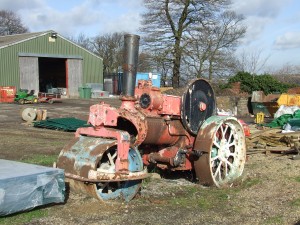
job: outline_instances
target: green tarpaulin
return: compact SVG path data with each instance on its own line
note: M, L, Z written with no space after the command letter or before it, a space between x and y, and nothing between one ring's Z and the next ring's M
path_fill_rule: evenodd
M86 123L86 121L71 117L69 118L61 118L49 119L42 121L34 122L34 127L40 127L50 129L60 130L67 131L75 131L79 128L81 127L85 127L92 126Z
M284 114L279 117L275 119L271 122L267 124L263 125L268 127L275 128L279 127L281 128L290 121L294 121L292 122L297 123L298 119L300 124L300 110L298 110L293 113L295 114Z

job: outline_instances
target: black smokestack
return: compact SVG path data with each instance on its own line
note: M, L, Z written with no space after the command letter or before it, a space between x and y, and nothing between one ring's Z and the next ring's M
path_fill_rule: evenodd
M126 96L131 97L129 96L134 97L134 90L135 86L137 69L138 63L139 43L140 36L131 34L128 34L124 35L124 53L123 74L123 94L126 98Z

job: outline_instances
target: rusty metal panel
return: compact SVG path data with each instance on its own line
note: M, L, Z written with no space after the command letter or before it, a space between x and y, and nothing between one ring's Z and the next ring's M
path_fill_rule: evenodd
M277 101L280 96L280 94L271 94L265 95L263 91L253 91L252 93L251 102L252 108L255 115L260 112L262 112L266 115L264 116L269 116L273 117L276 111L278 110L279 106L277 102Z
M265 95L263 91L253 91L252 93L251 102L276 102L279 97L280 97L280 94L271 94Z
M83 85L82 84L83 77L82 74L82 60L78 59L68 59L67 62L67 83L68 93L69 97L79 97L79 95L78 88Z
M162 110L158 113L161 114L166 114L179 116L181 115L180 110L181 101L181 97L179 96L163 95L163 103Z
M39 91L39 77L38 58L36 57L19 57L20 78L20 88L25 89L31 90L35 90L35 94L37 94Z

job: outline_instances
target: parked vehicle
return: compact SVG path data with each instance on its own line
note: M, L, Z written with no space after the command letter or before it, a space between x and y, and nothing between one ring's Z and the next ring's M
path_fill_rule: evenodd
M34 103L34 104L38 103L38 98L35 94L34 96L34 90L31 90L29 93L27 89L19 89L19 90L16 94L14 100L14 101L20 103L18 104Z
M60 152L56 166L64 170L66 179L70 186L71 190L79 191L103 201L118 199L131 200L138 192L141 186L142 180L149 176L147 169L155 167L162 170L175 171L194 171L201 185L214 185L218 187L228 186L242 174L246 158L246 142L243 127L235 117L229 116L216 116L216 104L214 92L210 84L205 80L201 79L193 80L188 84L182 97L162 94L158 87L152 87L152 80L139 80L136 88L135 84L138 53L138 36L130 35L125 35L124 43L125 49L123 69L124 71L122 103L119 109L103 102L91 106L88 122L91 126L78 128L75 134L75 138Z
M47 103L51 104L55 102L56 101L60 101L61 99L61 94L46 93L40 92L38 94L38 99L39 97L38 101L41 103Z

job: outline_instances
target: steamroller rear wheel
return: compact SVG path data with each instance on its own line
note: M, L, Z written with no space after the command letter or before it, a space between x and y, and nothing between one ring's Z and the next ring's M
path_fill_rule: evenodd
M66 175L71 174L86 178L88 177L88 171L98 171L104 173L111 174L115 174L115 164L117 157L117 146L116 140L102 138L81 136L72 140L69 144L64 147L59 156L57 164L57 167L65 170ZM129 201L137 194L140 189L142 180L137 180L101 182L87 182L69 177L67 180L72 190L80 192L103 201L121 199ZM143 170L143 164L140 153L137 150L129 149L128 160L129 165L128 168L129 172L138 172Z
M201 127L196 139L194 149L202 152L203 154L194 162L195 172L201 184L206 185L214 185L218 187L229 185L241 175L243 171L246 157L246 148L245 137L242 125L233 117L229 117L213 116L208 119Z

